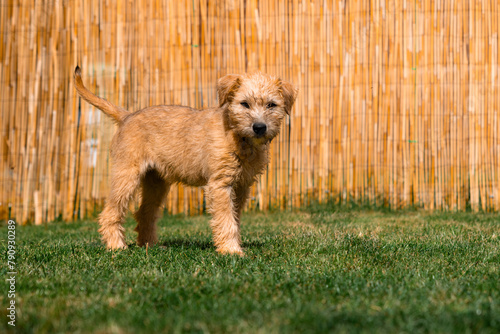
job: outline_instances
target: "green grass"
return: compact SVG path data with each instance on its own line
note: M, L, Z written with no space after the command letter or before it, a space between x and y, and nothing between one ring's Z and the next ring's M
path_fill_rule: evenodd
M40 227L17 227L17 318L15 331L40 333L81 332L119 333L194 332L267 333L386 332L498 333L500 329L500 227L498 215L491 214L453 213L429 214L417 211L389 212L321 206L298 212L250 213L243 217L243 239L247 257L218 256L212 246L207 216L190 218L165 216L159 224L160 245L147 249L134 246L133 220L127 222L128 250L116 252L106 251L99 241L96 223L87 221L69 224L55 223ZM1 331L14 329L7 325L6 310L8 284L1 279ZM7 228L0 228L2 254L6 253ZM8 276L5 261L0 267L3 277Z

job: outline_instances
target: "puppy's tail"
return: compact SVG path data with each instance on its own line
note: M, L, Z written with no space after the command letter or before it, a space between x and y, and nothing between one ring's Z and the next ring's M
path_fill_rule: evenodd
M107 115L113 118L116 123L121 123L126 116L130 114L130 112L120 107L114 105L106 100L95 95L86 88L83 83L81 76L81 70L79 66L76 66L74 74L74 82L76 89L81 97L89 103L101 110Z

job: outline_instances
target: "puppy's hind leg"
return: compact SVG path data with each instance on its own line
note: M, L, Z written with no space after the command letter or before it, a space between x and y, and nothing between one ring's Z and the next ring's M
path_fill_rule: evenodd
M156 222L159 217L161 207L169 190L170 186L155 170L149 170L142 179L141 185L142 187L142 201L139 209L134 215L136 220L138 223L135 229L138 233L137 242L139 246L143 246L147 244L151 246L158 242L156 230Z
M99 231L108 249L123 249L128 247L125 242L124 229L122 226L129 202L139 184L140 180L139 170L135 168L117 168L120 166L115 166L111 182L111 191L106 203L105 207L99 217L99 221L100 227Z

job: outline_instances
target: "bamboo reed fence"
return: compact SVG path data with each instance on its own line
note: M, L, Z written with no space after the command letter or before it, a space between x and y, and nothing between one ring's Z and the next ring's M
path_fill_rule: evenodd
M99 111L77 98L72 82L72 73L78 63L82 68L86 85L99 95L132 111L154 104L178 104L201 108L216 104L215 81L227 73L239 73L260 70L292 81L300 90L296 104L279 137L272 145L271 164L251 193L250 208L296 207L313 200L354 201L399 208L409 206L450 210L498 210L500 205L499 74L498 50L500 25L498 1L394 0L323 1L191 0L162 1L154 0L76 0L56 1L0 0L0 85L1 127L0 162L0 219L14 218L19 222L41 223L57 219L70 220L88 215L101 208L108 191L109 162L108 147L115 128ZM179 186L172 190L167 201L168 212L200 213L204 207L202 190Z

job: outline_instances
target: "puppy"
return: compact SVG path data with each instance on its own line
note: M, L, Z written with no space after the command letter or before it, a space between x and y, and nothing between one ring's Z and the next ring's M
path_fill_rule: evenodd
M177 183L195 187L204 187L209 210L212 216L211 225L214 243L219 253L243 255L240 236L240 217L251 187L268 163L269 142L279 134L282 119L289 114L296 98L297 91L291 83L277 78L259 73L239 75L229 74L218 80L217 89L219 102L217 107L199 110L183 106L152 106L132 113L91 93L83 84L80 67L76 67L74 75L75 87L82 98L101 110L115 121L118 127L111 144L112 173L111 178L111 190L104 209L99 217L100 232L104 241L109 249L126 248L123 224L129 202L138 188L142 189L142 202L134 216L137 221L138 246L157 244L156 221L171 185Z

